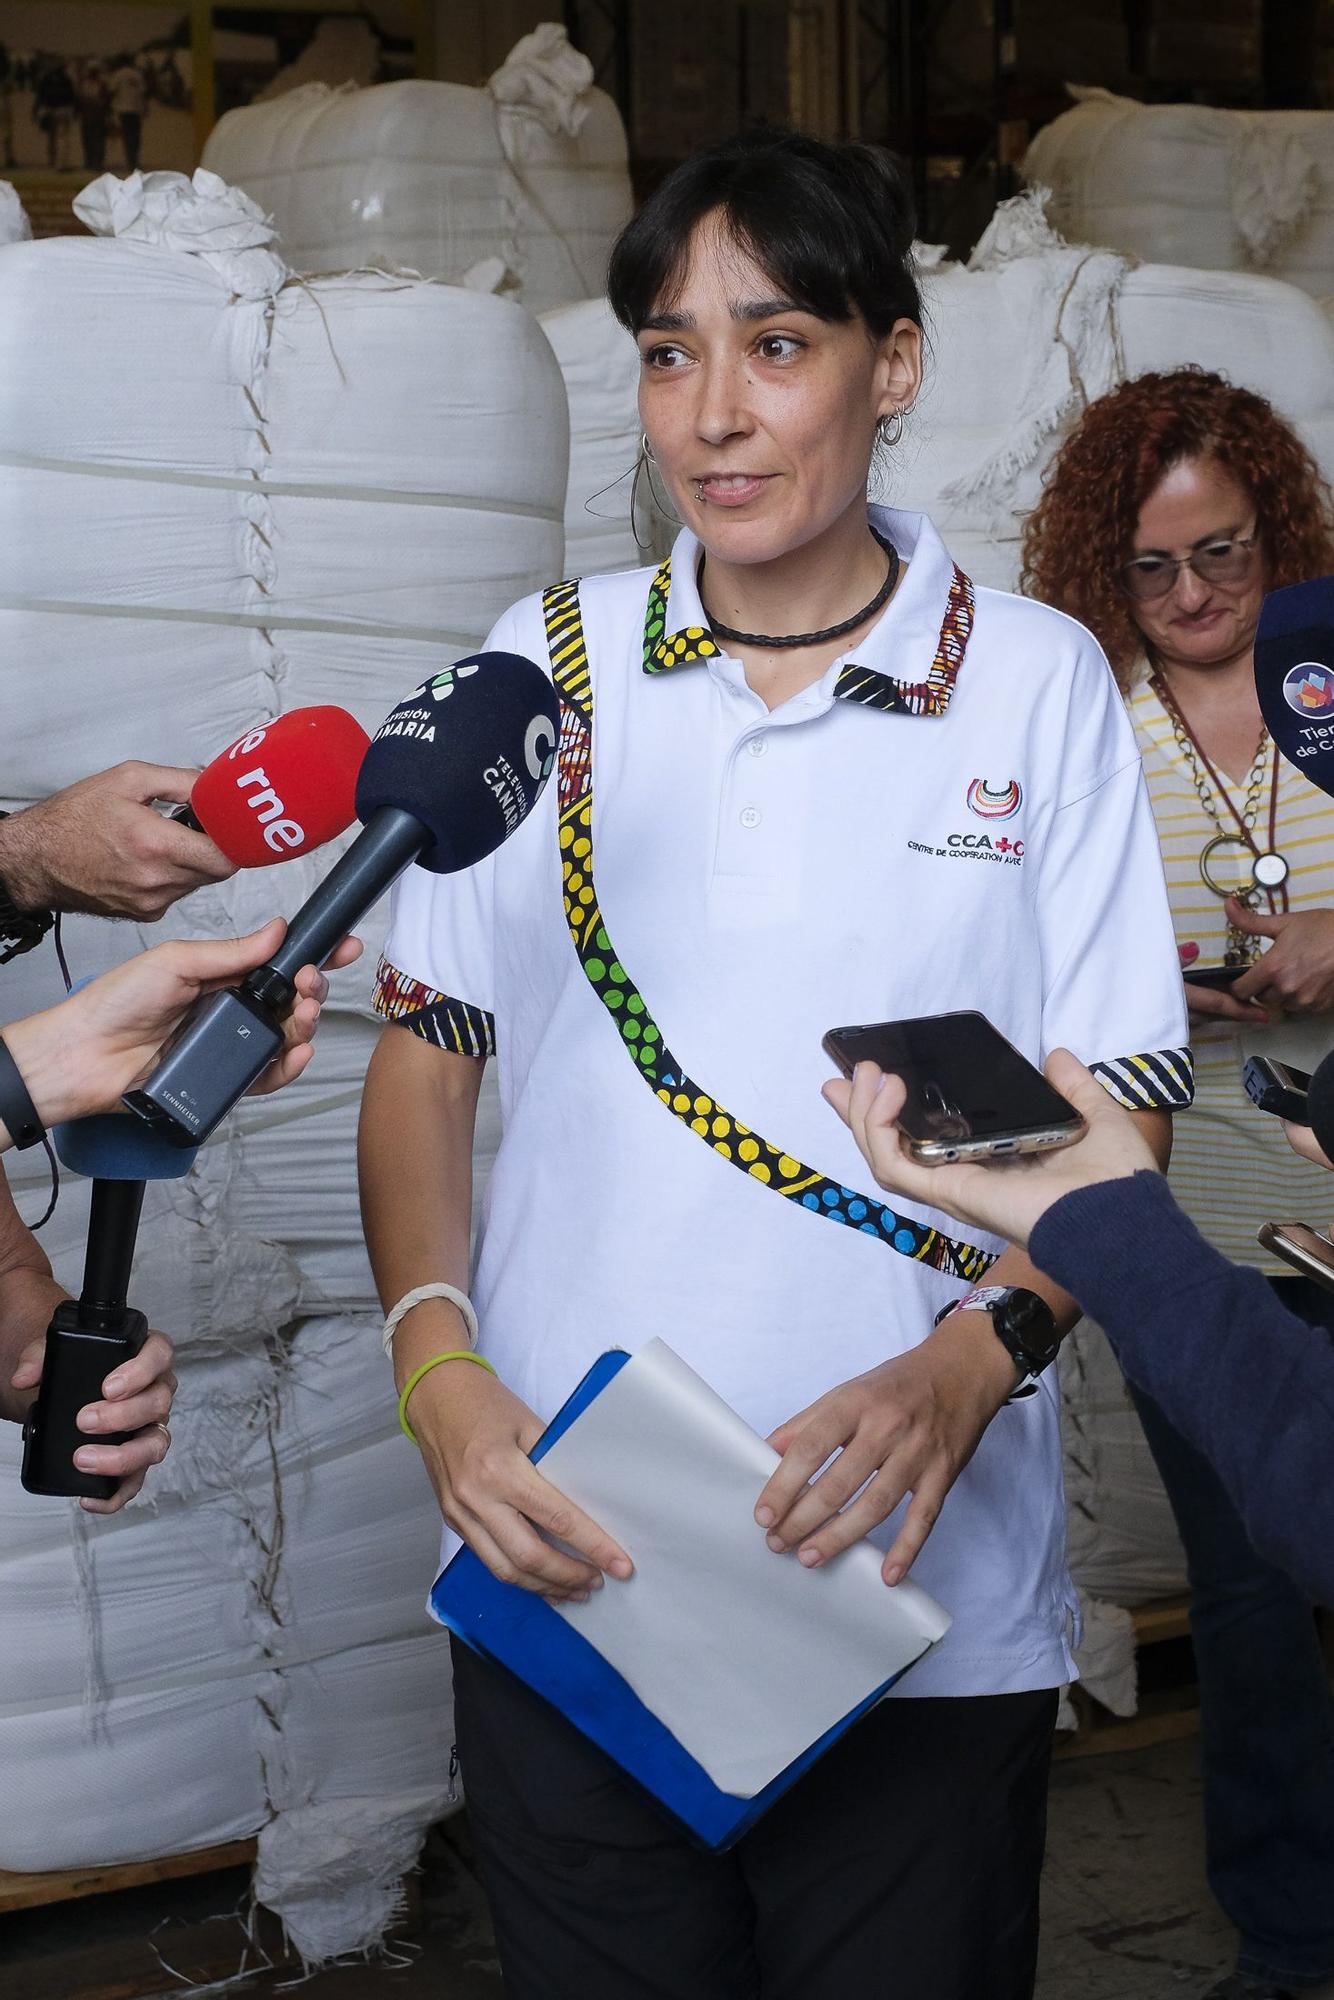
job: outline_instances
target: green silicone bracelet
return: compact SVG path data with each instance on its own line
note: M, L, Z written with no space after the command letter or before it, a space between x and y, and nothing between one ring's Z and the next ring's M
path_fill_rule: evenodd
M399 1398L398 1408L399 1422L404 1433L415 1446L418 1441L407 1419L406 1410L408 1399L417 1385L427 1373L443 1363L458 1359L469 1361L495 1375L496 1371L492 1363L483 1356L467 1349L444 1352L430 1358L412 1373L405 1384Z

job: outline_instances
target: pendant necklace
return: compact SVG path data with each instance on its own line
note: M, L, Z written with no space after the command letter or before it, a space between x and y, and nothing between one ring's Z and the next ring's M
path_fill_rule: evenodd
M853 616L822 631L784 636L750 634L734 629L712 615L704 605L702 594L706 557L701 554L698 576L701 604L710 632L732 642L762 649L787 649L813 646L837 639L854 630L884 605L892 593L899 578L900 559L892 544L871 527L870 531L888 558L888 570L885 580L873 598Z
M1266 728L1262 727L1256 754L1247 777L1243 805L1240 813L1161 675L1155 669L1149 683L1166 713L1198 798L1215 831L1200 853L1199 870L1205 885L1222 900L1233 894L1250 909L1258 905L1262 890L1267 897L1271 914L1288 912L1287 882L1291 865L1276 845L1280 760ZM1218 881L1211 870L1216 856L1225 850L1240 850L1251 859L1250 882L1236 889ZM1227 966L1249 966L1258 958L1258 942L1229 923L1224 958ZM1255 829L1267 763L1272 751L1273 761L1266 848L1262 849L1256 840ZM1223 801L1238 831L1226 830L1215 799Z

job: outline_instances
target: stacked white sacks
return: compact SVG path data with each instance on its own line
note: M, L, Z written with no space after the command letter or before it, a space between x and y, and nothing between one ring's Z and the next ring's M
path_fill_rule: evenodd
M478 264L499 257L516 296L535 313L602 292L609 248L633 209L625 135L614 101L593 86L593 67L570 46L563 29L549 24L524 39L482 90L432 81L403 81L360 90L314 83L223 116L207 141L203 164L249 194L274 218L289 265L304 272L342 270L372 263L459 282Z
M567 422L560 373L538 326L517 304L453 287L371 274L292 280L253 204L204 173L96 183L79 211L108 234L0 248L0 671L8 676L0 797L16 806L126 757L202 765L251 724L311 702L345 704L370 728L427 673L478 647L501 609L562 571ZM448 1648L424 1612L440 1522L416 1455L398 1430L356 1208L354 1138L362 1076L378 1030L368 1003L384 908L365 923L366 958L335 980L311 1071L286 1094L241 1105L181 1180L149 1187L131 1296L179 1345L176 1447L132 1511L106 1524L17 1488L18 1433L0 1438L0 1590L17 1650L2 1674L0 1754L22 1808L0 1837L0 1869L105 1864L260 1833L259 1888L312 1959L363 1946L380 1934L425 1826L450 1801ZM337 847L197 893L156 926L68 920L65 940L75 976L94 972L162 936L236 933L298 906L337 856ZM45 1239L62 1282L78 1290L88 1185L69 1177ZM5 969L6 1016L52 1001L61 990L50 944ZM14 1167L23 1212L37 1213L44 1170L40 1152ZM487 1095L479 1176L496 1141L494 1095Z
M1212 270L1263 271L1322 298L1334 294L1334 113L1315 111L1242 112L1195 105L1144 105L1100 89L1070 87L1076 106L1037 133L1023 165L1028 182L1052 189L1052 220L1070 241L1106 246L1149 261Z

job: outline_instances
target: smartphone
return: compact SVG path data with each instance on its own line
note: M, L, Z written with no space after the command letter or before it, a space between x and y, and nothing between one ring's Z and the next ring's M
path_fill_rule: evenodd
M1291 1067L1273 1058L1253 1055L1247 1059L1243 1069L1243 1083L1250 1098L1261 1110L1295 1123L1309 1124L1308 1092L1311 1079L1309 1073Z
M1304 1275L1308 1276L1327 1289L1334 1291L1334 1242L1305 1224L1265 1222L1258 1231L1258 1241Z
M898 1121L913 1157L927 1164L983 1159L1068 1145L1083 1136L1084 1120L1031 1063L979 1012L963 1012L830 1029L821 1045L845 1076L851 1077L858 1062L869 1060L903 1079L909 1092Z
M1227 990L1250 968L1243 966L1231 966L1223 965L1206 967L1192 966L1184 969L1182 975L1186 984L1213 990Z

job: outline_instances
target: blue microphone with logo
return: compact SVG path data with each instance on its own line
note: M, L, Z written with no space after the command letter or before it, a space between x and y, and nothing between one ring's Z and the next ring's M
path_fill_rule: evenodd
M206 1138L279 1052L299 970L308 963L319 966L412 861L437 874L466 869L481 861L515 832L542 794L554 764L559 736L559 705L550 679L534 662L518 655L496 652L473 655L428 680L386 717L365 755L356 784L356 810L364 829L291 922L280 950L233 989L216 994L197 1008L167 1056L143 1086L125 1097L126 1105L180 1146L196 1146Z
M58 1305L48 1328L41 1384L23 1430L22 1485L32 1494L110 1499L120 1481L114 1476L80 1471L73 1465L73 1453L84 1443L115 1445L125 1442L125 1434L86 1435L77 1428L78 1411L102 1399L105 1377L142 1347L148 1331L145 1315L126 1302L146 1181L184 1177L193 1163L195 1152L173 1144L141 1121L120 1113L88 1117L54 1128L51 1137L60 1162L71 1171L92 1178L91 1209L81 1296Z
M1256 690L1264 722L1279 752L1315 787L1334 797L1334 576L1302 582L1270 592L1265 598L1257 628L1254 652ZM1307 1112L1313 1134L1327 1157L1334 1160L1334 1056L1327 1055L1312 1075L1307 1095Z

